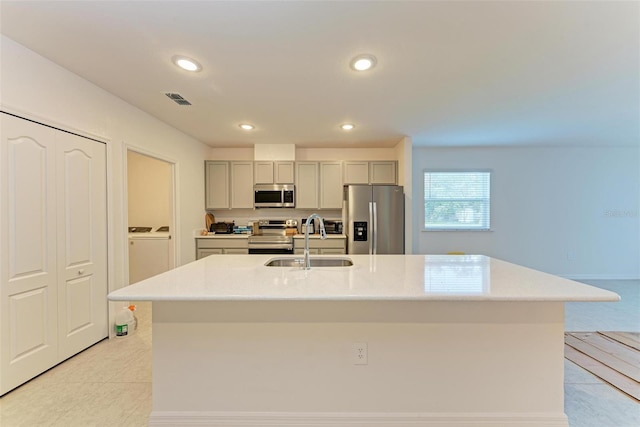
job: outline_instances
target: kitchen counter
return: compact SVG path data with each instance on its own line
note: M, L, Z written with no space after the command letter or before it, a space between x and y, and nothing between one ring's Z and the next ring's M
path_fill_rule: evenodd
M265 267L265 263L277 255L227 255L223 257L207 257L109 294L111 300L187 301L262 300L383 300L482 301L618 301L618 296L611 292L481 255L448 256L444 255L347 255L355 264L350 267L315 267L308 271L291 267Z
M219 239L224 238L229 239L233 239L237 238L242 239L247 239L249 236L249 234L238 234L234 233L232 234L217 234L199 235L193 236L197 239Z
M251 234L237 234L209 234L204 236L200 235L193 236L197 239L220 238L242 238L247 239ZM344 239L347 237L342 234L328 234L326 239ZM292 236L295 239L304 239L306 235L302 234L296 234ZM309 237L311 239L320 239L320 234L310 234Z
M153 302L153 405L149 426L176 425L243 426L248 425L309 426L422 426L569 427L564 411L564 301L618 301L617 294L484 256L390 255L350 255L353 267L315 267L310 270L265 266L271 255L211 256L110 293L110 300L149 300Z
M343 234L327 234L327 239L344 239L347 237ZM306 235L302 234L295 234L293 237L296 239L304 239ZM311 239L321 239L319 234L310 234L309 237Z

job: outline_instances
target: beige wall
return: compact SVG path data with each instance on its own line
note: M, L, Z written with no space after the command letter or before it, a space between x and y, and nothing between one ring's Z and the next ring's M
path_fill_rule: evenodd
M127 178L128 200L128 226L150 226L155 228L171 224L172 179L171 174L171 164L130 150L127 153Z
M604 146L598 147L557 146L535 147L422 147L413 149L414 253L425 254L442 254L452 251L486 255L554 274L577 279L639 279L640 273L640 146ZM424 231L424 169L465 170L491 169L491 231Z
M359 148L303 148L299 147L295 149L295 160L300 161L342 160L402 160L399 156L398 146L389 148L369 148L365 149ZM254 147L248 148L211 148L209 160L254 160ZM399 144L404 143L403 139Z
M107 142L107 161L110 262L110 285L112 290L128 284L127 266L127 240L125 166L128 147L175 163L176 183L176 225L175 236L177 266L192 261L195 257L193 230L201 227L204 222L204 161L209 155L211 148L166 124L6 37L0 36L2 44L0 65L1 79L1 105L3 110L84 135L94 136Z
M296 160L301 161L339 160L397 160L395 148L368 148L366 149L356 148L299 148L296 151Z

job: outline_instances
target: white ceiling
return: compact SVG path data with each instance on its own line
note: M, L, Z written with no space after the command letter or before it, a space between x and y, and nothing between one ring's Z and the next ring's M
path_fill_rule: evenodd
M389 147L408 135L416 146L535 144L608 145L636 145L640 139L640 2L616 2L424 1L420 2L328 1L286 2L250 1L1 1L0 32L165 122L211 146L248 146L261 143L289 143L311 147ZM378 67L365 74L357 74L348 67L349 60L358 53L371 53L378 58ZM180 54L196 58L205 70L189 74L172 65L171 56ZM162 93L178 92L194 105L186 107L177 106ZM252 122L257 128L250 133L238 129L238 122ZM338 128L342 122L354 122L357 128L348 134Z

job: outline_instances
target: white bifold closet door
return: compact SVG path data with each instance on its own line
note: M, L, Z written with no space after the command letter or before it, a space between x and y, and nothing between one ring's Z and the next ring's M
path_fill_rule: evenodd
M106 153L104 144L2 113L1 118L0 209L0 346L0 395L14 388L108 335L107 292L106 177Z
M100 143L68 133L58 132L56 136L57 160L57 220L58 316L59 358L66 359L108 335L107 270L106 185L105 145Z

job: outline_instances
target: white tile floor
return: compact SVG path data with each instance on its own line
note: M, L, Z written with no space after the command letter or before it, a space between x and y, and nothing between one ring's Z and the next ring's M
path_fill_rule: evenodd
M69 426L140 427L148 425L148 419L151 409L151 303L139 303L136 313L139 324L138 330L129 337L102 341L0 398L0 427Z
M146 426L151 409L151 307L149 303L140 303L137 311L139 327L135 334L123 339L104 340L13 391L0 398L0 427L33 427L37 426L70 427L104 426L109 427L131 427ZM565 359L565 408L571 427L640 427L640 404ZM618 292L623 298L621 303L571 303L566 305L566 331L612 330L640 332L640 281L601 281L589 283Z

